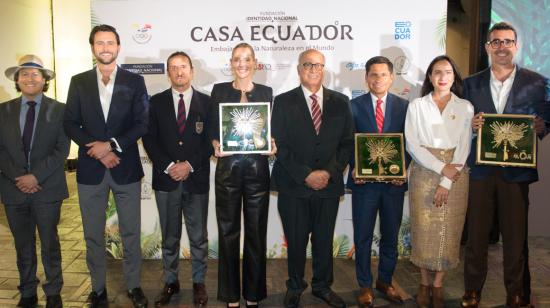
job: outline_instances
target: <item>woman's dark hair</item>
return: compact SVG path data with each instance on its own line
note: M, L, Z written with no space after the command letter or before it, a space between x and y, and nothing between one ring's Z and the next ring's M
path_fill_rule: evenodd
M455 63L449 56L445 55L440 55L433 59L429 65L426 72L425 79L422 86L421 92L421 96L425 96L434 90L433 84L430 79L430 75L432 74L434 65L440 61L445 61L449 62L453 70L454 80L453 84L450 89L452 93L461 98L462 98L462 93L463 87L462 83L462 78L459 72Z

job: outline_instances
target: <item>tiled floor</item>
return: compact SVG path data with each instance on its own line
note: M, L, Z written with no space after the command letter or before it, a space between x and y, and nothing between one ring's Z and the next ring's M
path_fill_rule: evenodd
M70 185L71 197L64 203L59 231L63 253L63 266L64 284L62 295L66 307L81 307L90 291L90 282L85 261L85 248L79 210L75 194L74 173L68 175ZM2 205L0 212L0 307L15 307L19 297L17 289L18 279L13 242ZM530 238L531 267L534 304L538 307L550 307L550 238ZM483 296L482 307L496 307L503 306L505 299L502 275L502 259L501 244L491 246L489 257L489 272ZM377 298L375 303L377 307L415 307L412 296L415 294L419 279L419 271L407 260L400 260L394 277L400 292L408 299L403 305L391 305L381 298ZM284 296L286 273L286 260L269 260L267 267L268 298L261 303L260 307L280 307ZM337 259L334 265L335 280L332 288L341 295L350 306L355 306L355 300L357 285L353 260ZM131 303L126 296L122 277L121 262L117 260L108 260L108 290L110 307L130 307ZM145 260L142 269L142 286L151 303L162 286L161 271L161 263L157 260ZM447 274L445 291L448 307L458 307L463 292L462 265ZM180 262L180 280L183 289L177 297L173 298L171 307L191 307L190 261L184 260ZM224 303L215 300L217 284L217 260L210 260L206 282L210 298L209 307L225 307ZM313 297L308 288L302 298L303 307L325 307L323 303ZM39 290L39 303L43 308L45 299L43 293ZM306 276L311 277L311 263L308 262ZM39 279L45 279L40 265Z

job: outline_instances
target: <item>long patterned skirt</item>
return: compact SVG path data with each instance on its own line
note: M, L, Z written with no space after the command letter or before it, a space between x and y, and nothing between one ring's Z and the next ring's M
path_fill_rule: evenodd
M411 224L411 241L412 249L410 261L419 267L434 271L446 271L457 266L459 262L459 256L460 242L467 209L469 180L469 169L464 167L457 182L453 183L446 204L440 207L436 207L433 201L435 192L438 186L442 175L436 173L413 161L410 166L409 191L410 216ZM446 150L427 148L433 155L443 162L451 163L455 149Z

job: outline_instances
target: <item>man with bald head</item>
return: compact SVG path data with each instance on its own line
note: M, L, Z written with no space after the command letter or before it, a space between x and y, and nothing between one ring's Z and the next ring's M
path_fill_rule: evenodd
M333 307L346 307L345 302L330 289L333 279L333 267L332 250L333 236L340 197L344 194L343 172L352 154L353 148L353 122L350 110L348 97L340 93L323 87L325 59L323 54L316 50L311 49L300 53L297 69L300 79L301 86L275 97L272 119L272 135L277 142L278 152L272 175L273 188L278 191L278 208L287 242L288 268L287 292L284 301L284 307L298 307L301 294L308 285L304 280L304 270L308 240L311 235L313 265L312 294Z

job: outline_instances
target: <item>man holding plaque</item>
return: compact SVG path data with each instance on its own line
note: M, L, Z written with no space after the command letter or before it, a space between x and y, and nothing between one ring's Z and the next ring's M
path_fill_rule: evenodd
M380 229L381 235L378 274L375 288L385 295L388 300L395 302L402 302L402 298L392 285L392 277L397 261L398 253L397 248L398 236L402 218L404 195L406 188L403 181L394 180L390 183L367 183L364 179L356 178L355 158L351 159L347 187L352 190L352 212L354 231L356 274L360 289L358 300L359 305L366 307L373 307L374 294L372 289L373 279L371 271L371 255L373 235L378 212L380 219ZM368 60L365 66L366 70L365 80L370 92L351 100L351 108L357 133L403 133L407 109L408 101L388 92L394 79L393 70L393 65L387 57L377 56Z
M195 305L207 305L208 298L204 282L207 268L208 247L207 228L208 200L211 147L205 127L205 122L208 118L210 103L210 97L194 89L191 85L194 73L193 66L190 57L184 52L178 51L171 54L167 60L167 72L172 87L151 97L149 114L148 133L143 136L144 147L153 164L153 175L152 182L159 215L162 234L162 254L165 286L155 300L155 306L167 305L174 294L179 293L178 268L183 215L189 240L192 263L193 301Z
M462 307L478 307L487 273L487 252L494 211L496 206L503 241L504 269L504 281L507 294L507 305L513 307L530 304L530 278L528 264L527 233L528 196L529 184L538 181L537 170L529 168L476 165L476 142L473 142L468 164L471 168L470 183L470 198L468 212L468 240L465 252L464 278L465 282L465 293L462 300ZM493 25L489 30L488 39L485 48L490 58L491 67L464 80L464 97L474 105L475 115L472 121L472 128L475 132L484 124L483 113L494 114L523 114L538 115L535 119L535 131L540 139L547 134L546 122L550 121L547 112L550 103L545 92L546 78L536 73L516 65L514 59L519 47L516 30L508 23L503 22Z
M332 250L333 236L340 197L344 194L344 186L342 174L351 156L353 149L353 122L346 96L323 87L325 59L323 54L318 51L311 49L300 53L298 68L301 86L275 97L272 119L272 133L277 143L278 150L277 157L273 170L273 186L278 192L278 208L287 242L288 268L287 292L284 299L284 307L298 307L301 295L307 286L304 277L307 244L311 233L313 264L312 294L333 307L346 307L345 302L330 289L333 279L333 267Z

